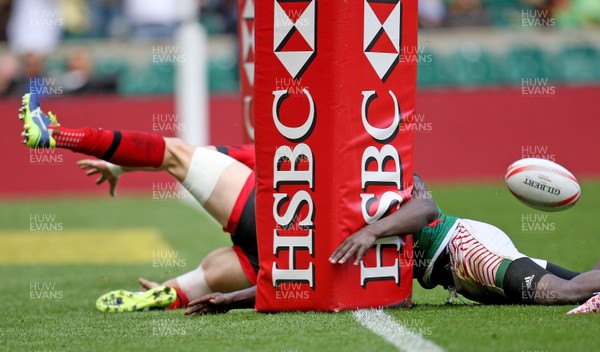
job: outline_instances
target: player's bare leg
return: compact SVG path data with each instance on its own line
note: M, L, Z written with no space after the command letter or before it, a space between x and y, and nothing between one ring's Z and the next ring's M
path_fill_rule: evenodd
M46 116L35 96L26 93L23 100L20 116L24 121L24 142L31 148L65 148L77 152L93 156L125 167L157 171L165 170L175 177L222 226L227 227L234 207L242 190L254 172L245 165L211 148L199 148L193 147L178 139L166 138L155 134L130 131L114 131L90 128L72 129L60 125L54 115ZM231 249L223 249L212 252L196 270L174 279L171 286L152 287L149 291L153 296L143 295L142 304L164 303L172 297L171 287L175 289L179 298L189 296L194 299L211 292L213 288L221 291L236 290L251 285L242 270L236 253ZM99 299L100 304L99 308L107 308L113 299L133 300L130 292L119 291L116 295L114 291ZM123 311L121 306L118 304L104 310L115 311ZM114 192L116 181L111 184L111 193ZM101 173L97 168L87 174ZM132 303L133 309L126 310L136 310L136 304Z
M207 291L199 293L196 297L187 297L191 300L195 299L212 292L230 292L244 289L252 286L240 264L235 253L231 247L223 247L213 251L206 256L198 268L202 268ZM182 287L177 278L169 279L161 284L140 278L140 285L145 289L153 288L162 285L180 288ZM196 275L196 270L189 272Z
M31 94L25 94L19 116L24 122L24 143L31 148L63 148L98 158L124 167L152 169L156 171L166 170L185 186L219 223L226 225L239 192L252 172L248 167L237 161L210 148L195 148L178 139L166 138L156 134L132 131L117 131L89 128L72 129L60 125L55 115L44 113L36 97Z
M223 227L227 227L234 207L242 190L253 175L253 171L243 164L217 151L215 147L201 148L193 147L178 139L172 138L165 138L165 149L163 161L156 170L165 170L175 177ZM163 286L172 287L177 291L178 300L176 308L185 306L187 302L215 291L228 292L252 286L244 273L236 253L231 247L211 252L198 268L175 279L167 281ZM79 163L82 167L92 169L88 174L102 173L102 178L109 181L113 190L116 184L116 178L107 171L104 163L99 161L86 160ZM149 281L145 280L140 283L148 289L154 289L157 285ZM138 168L124 168L124 171L132 171Z
M178 139L172 138L165 138L165 155L161 168L173 175L223 227L227 227L234 207L242 190L252 173L247 166L227 156L216 151L214 147L202 148L193 147ZM215 250L206 257L198 268L174 279L168 280L164 285L176 288L179 294L185 295L186 301L193 300L215 291L224 292L230 292L246 288L252 285L245 274L234 250L230 247Z
M165 155L160 168L165 170L178 180L198 201L206 210L214 218L223 226L227 226L234 205L246 181L253 171L243 164L219 152L213 147L194 147L177 138L165 138Z
M194 147L177 138L163 138L159 143L164 143L164 150L162 159L158 167L119 167L118 176L110 175L116 171L108 170L106 164L101 161L91 160L80 160L79 165L84 169L89 169L88 175L103 174L97 183L101 183L107 180L111 185L111 194L114 194L117 178L122 172L137 171L141 170L148 171L167 171L191 193L212 217L225 227L229 220L234 205L241 190L253 171L243 164L217 151L214 146L200 147ZM123 162L128 163L127 159Z
M540 287L542 294L535 298L535 303L540 304L567 304L584 303L568 312L567 314L579 314L596 313L600 312L600 295L597 294L600 292L600 270L596 270L597 264L591 271L582 273L576 277L570 280L564 280L552 275L546 275L541 278L537 286L539 291Z
M252 286L245 274L232 247L223 247L212 252L202 261L201 266L204 271L205 280L211 291L226 292L231 292L247 288ZM193 298L198 298L204 295L204 293Z
M199 293L192 297L188 297L189 301L195 299L212 292L231 292L251 287L252 285L245 275L234 251L231 247L222 247L208 254L197 268L202 269L206 287L198 289ZM163 285L181 289L181 285L176 277L166 281L161 284L142 278L138 279L142 289L143 290L151 289ZM195 277L198 270L194 270L185 275L192 273Z
M161 284L143 278L139 278L139 282L141 287L141 291L145 291L158 289L165 287L173 288L178 294L177 300L168 306L169 309L182 308L187 307L187 302L195 300L214 292L220 292L225 293L239 291L253 286L246 276L239 262L236 254L231 247L222 247L208 254L197 269L175 278L169 279ZM180 294L185 291L187 294Z
M600 272L596 270L582 273L576 277L570 280L564 280L550 274L543 276L537 284L537 288L548 294L536 296L535 303L542 304L572 304L581 303L589 299L595 293L600 291Z
M246 276L239 262L236 254L231 247L222 247L208 254L197 269L175 278L169 279L161 284L142 278L139 279L142 291L152 290L161 287L168 287L172 288L178 292L178 298L168 308L173 309L186 307L188 302L192 301L205 296L213 292L221 292L225 293L239 291L253 286ZM179 294L185 292L185 294Z
M194 148L177 139L167 138L165 142L165 155L159 169L167 171L177 179L222 226L227 227L232 216L232 211L243 189L254 173L247 166L211 148ZM173 288L177 293L177 300L168 308L176 308L185 307L190 300L194 300L215 291L224 292L229 292L247 288L252 286L241 266L237 253L231 247L216 250L212 252L205 258L197 269L170 280L158 287L153 283L146 280L140 280L141 284L150 290L157 290L161 287Z

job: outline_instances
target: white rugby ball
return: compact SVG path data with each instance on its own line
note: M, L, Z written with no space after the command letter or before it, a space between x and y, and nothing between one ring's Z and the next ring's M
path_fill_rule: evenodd
M549 160L536 158L525 158L515 162L509 166L505 175L505 181L512 194L523 203L533 208L544 211L559 211L572 207L578 200L580 196L580 187L574 175L565 168L556 163Z

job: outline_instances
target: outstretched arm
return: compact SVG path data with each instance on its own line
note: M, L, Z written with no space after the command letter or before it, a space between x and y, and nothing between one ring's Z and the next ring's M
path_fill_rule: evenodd
M403 205L395 212L386 217L379 220L372 224L366 226L350 236L334 251L330 258L330 262L334 264L338 263L343 264L353 256L355 256L354 265L358 265L367 250L372 247L377 239L385 237L409 234L411 234L419 231L437 218L438 212L436 204L420 177L415 174L414 181L414 185L412 193L412 198Z
M228 293L211 293L189 303L185 315L199 315L225 313L232 309L253 308L255 303L256 290L256 286L245 289Z

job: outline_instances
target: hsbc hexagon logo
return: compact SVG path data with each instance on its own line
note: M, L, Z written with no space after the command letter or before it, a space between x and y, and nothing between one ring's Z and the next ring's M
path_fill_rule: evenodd
M254 0L246 0L246 1L242 9L241 36L242 50L242 63L245 74L250 86L253 86L254 82L254 73L255 63L254 59L255 49L255 11Z
M364 0L364 52L369 62L380 78L384 82L399 62L400 57L401 37L401 4L400 0Z
M297 80L308 66L314 57L316 52L316 0L276 0L274 3L274 53L292 77Z

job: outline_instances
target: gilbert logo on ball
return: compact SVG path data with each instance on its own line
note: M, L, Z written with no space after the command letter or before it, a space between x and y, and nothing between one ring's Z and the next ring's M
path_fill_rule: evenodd
M533 158L525 158L515 162L508 167L505 177L506 184L513 195L523 203L533 208L544 211L557 211L566 209L572 207L578 200L580 196L580 187L577 180L570 171L554 162L545 159Z

